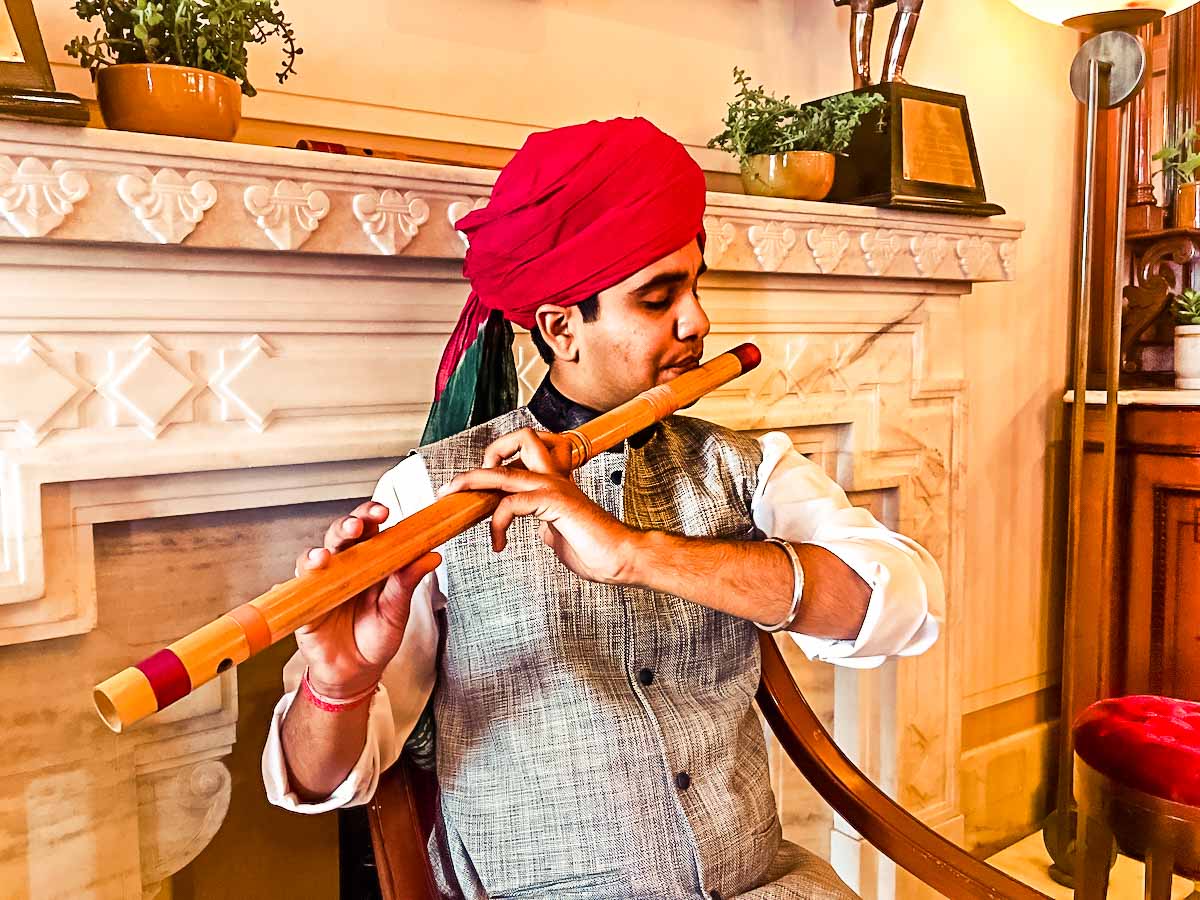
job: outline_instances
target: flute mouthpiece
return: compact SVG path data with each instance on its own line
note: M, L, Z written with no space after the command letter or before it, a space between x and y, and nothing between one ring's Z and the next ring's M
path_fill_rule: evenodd
M759 349L755 344L747 342L733 348L729 351L737 357L742 367L742 375L750 371L757 367L761 361L761 353Z

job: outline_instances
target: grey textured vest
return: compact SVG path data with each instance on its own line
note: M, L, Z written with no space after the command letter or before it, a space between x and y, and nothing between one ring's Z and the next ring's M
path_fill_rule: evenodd
M448 575L444 645L434 697L442 820L432 842L448 896L571 900L656 900L737 896L780 876L781 831L770 786L763 731L753 706L760 673L757 631L751 623L666 594L585 582L565 568L538 536L536 519L514 521L504 553L492 552L486 521L442 547ZM757 442L701 420L676 416L665 421L644 446L601 454L575 473L580 489L606 510L635 527L699 536L749 540L756 536L750 510L761 454ZM529 409L523 408L421 450L435 490L459 472L476 467L491 440L524 426L540 427ZM809 896L790 892L762 896Z

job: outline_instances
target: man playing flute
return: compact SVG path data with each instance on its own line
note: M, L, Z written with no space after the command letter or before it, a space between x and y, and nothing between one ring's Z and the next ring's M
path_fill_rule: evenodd
M322 546L300 556L297 571L320 569L332 555L426 506L441 492L485 488L506 494L493 517L296 633L299 650L288 666L262 762L268 797L280 806L309 814L366 803L403 746L435 756L441 813L427 849L446 897L611 900L853 898L826 862L781 837L763 735L753 704L760 673L758 630L787 630L810 657L848 666L874 667L890 656L920 654L937 639L944 585L927 551L849 504L843 491L778 432L754 439L686 415L671 417L566 475L554 469L545 435L568 429L698 365L709 326L697 289L703 265L705 182L686 149L642 118L584 124L533 135L500 175L489 205L456 224L470 241L464 270L473 290L444 356L424 444L381 478L373 499L330 525ZM517 408L510 322L528 328L550 371L527 405ZM499 466L517 455L524 469Z

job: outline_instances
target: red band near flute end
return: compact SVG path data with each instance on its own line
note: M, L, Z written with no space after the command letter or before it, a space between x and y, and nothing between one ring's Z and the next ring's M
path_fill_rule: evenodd
M742 375L750 371L758 366L761 361L761 353L758 347L752 343L744 343L728 351L736 356L742 366Z
M186 669L175 653L168 649L163 649L139 663L135 666L145 675L151 686L156 699L158 711L187 695L191 690L192 686Z

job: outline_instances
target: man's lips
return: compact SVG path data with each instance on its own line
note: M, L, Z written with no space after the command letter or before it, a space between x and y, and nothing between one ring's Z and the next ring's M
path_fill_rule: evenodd
M677 370L681 372L688 371L697 367L699 364L700 356L690 356L678 361L671 362L663 366L663 370Z

